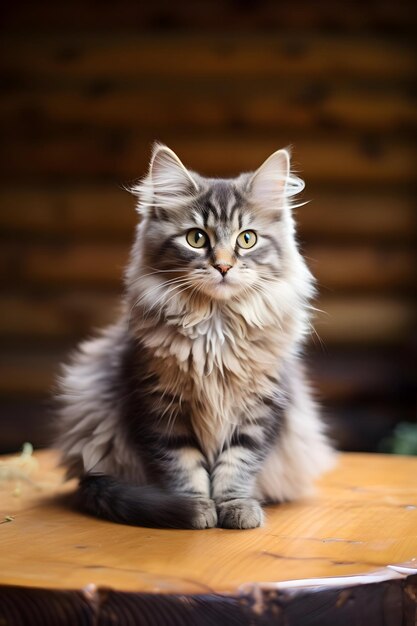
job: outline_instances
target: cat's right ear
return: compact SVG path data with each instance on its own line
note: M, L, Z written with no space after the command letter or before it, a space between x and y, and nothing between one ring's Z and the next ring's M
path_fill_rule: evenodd
M191 174L183 164L177 155L168 147L162 144L156 143L153 148L149 169L147 177L132 189L133 193L139 197L138 211L142 213L148 209L146 208L154 207L168 210L180 206L184 203L197 191L198 187Z
M172 196L180 195L181 196L190 189L197 190L197 185L189 172L175 153L171 149L164 145L156 144L153 149L149 171L149 176L157 194L162 193Z

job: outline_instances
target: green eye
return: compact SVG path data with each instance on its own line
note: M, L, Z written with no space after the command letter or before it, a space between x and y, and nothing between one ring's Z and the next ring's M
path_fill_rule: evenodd
M192 229L186 234L186 239L188 243L191 247L198 248L202 248L208 244L208 238L205 232L199 229Z
M244 231L238 235L237 240L237 244L242 248L247 249L251 248L256 244L257 240L257 236L255 232L250 230L246 230L248 231Z

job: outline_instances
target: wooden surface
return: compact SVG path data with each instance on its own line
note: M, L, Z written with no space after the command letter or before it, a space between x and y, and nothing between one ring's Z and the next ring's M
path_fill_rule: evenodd
M269 507L265 528L246 531L215 529L204 531L176 531L126 527L89 518L68 509L62 500L73 490L74 482L63 486L61 473L54 469L56 454L45 452L23 461L0 459L0 623L9 626L115 626L180 626L336 626L387 624L391 626L416 626L417 619L417 458L343 454L338 467L321 480L316 493L309 501ZM18 472L30 477L29 482L18 478Z
M41 453L36 456L40 465L32 475L33 484L20 482L20 495L15 495L16 479L2 480L0 488L0 520L13 519L0 525L0 584L63 589L81 589L90 584L108 587L116 590L167 593L230 593L249 583L276 583L288 580L359 575L404 562L412 562L417 571L417 458L347 454L341 455L338 467L322 479L315 496L308 501L269 507L265 528L247 531L215 529L204 531L176 531L126 527L86 517L54 501L52 497L72 490L74 483L61 486L61 473L54 470L55 454Z

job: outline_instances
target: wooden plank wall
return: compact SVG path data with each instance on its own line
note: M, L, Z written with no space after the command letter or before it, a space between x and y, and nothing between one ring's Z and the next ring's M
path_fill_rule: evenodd
M121 288L121 277L135 225L134 200L122 189L144 173L152 140L159 139L173 147L188 165L209 175L230 175L256 167L273 149L292 144L295 167L308 182L304 197L312 202L297 211L301 244L320 285L316 326L309 351L312 372L327 415L342 448L372 450L397 421L414 418L414 360L415 204L416 58L413 40L417 20L412 1L350 2L345 8L331 1L212 1L139 3L133 1L52 3L14 2L2 8L1 61L0 282L0 450L16 448L26 438L43 445L48 439L47 397L60 360L79 338L111 319Z

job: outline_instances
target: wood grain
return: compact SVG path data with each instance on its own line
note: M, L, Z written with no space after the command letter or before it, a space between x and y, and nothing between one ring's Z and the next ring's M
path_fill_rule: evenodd
M311 578L358 575L417 557L417 489L414 478L417 471L417 458L346 454L341 456L338 467L319 482L317 494L309 500L268 508L265 528L248 531L231 531L219 529L204 531L175 531L125 527L89 518L67 509L53 497L73 490L73 483L61 486L61 473L54 469L56 456L50 452L38 455L40 468L32 477L37 486L21 483L21 496L13 496L14 482L1 483L0 516L13 516L13 521L1 525L0 536L1 561L0 584L63 589L80 589L90 584L109 587L116 590L167 593L215 593L233 592L246 583L262 583Z
M66 89L9 92L0 103L0 115L9 120L9 128L17 130L31 121L46 127L53 125L58 132L66 127L103 129L116 131L141 126L152 128L165 133L172 127L186 132L190 127L203 131L208 129L218 131L240 126L245 132L270 129L276 133L293 127L295 133L314 131L318 127L349 131L381 132L385 134L417 128L417 114L414 100L408 89L394 90L351 85L335 87L335 85L287 85L285 92L266 81L224 82L217 82L215 90L205 82L176 80L174 84L149 85L141 83L128 86L114 85L97 94L92 86Z
M144 626L165 626L169 623L184 626L217 626L223 624L229 626L318 626L349 626L353 624L400 624L404 626L415 626L417 615L416 597L417 575L400 575L395 572L389 572L384 579L373 577L354 584L352 579L341 579L339 586L327 587L323 579L315 586L298 589L283 589L277 586L254 585L236 594L156 594L114 591L107 588L91 586L81 591L70 591L37 589L9 586L0 588L0 617L9 626L57 626L72 626L77 623L86 626L113 626L116 622L122 626L137 624Z
M283 79L288 77L313 78L342 75L346 78L356 77L378 79L412 79L415 71L415 61L412 43L405 40L386 40L383 47L377 37L342 37L335 35L309 35L300 37L293 33L253 34L242 37L238 35L213 33L207 34L190 33L157 35L144 34L139 36L117 31L113 34L105 33L85 35L77 33L53 35L4 35L2 39L3 52L0 70L21 77L35 76L38 80L59 79L113 78L115 74L121 79L144 77L203 77L237 77L266 76Z
M416 14L413 3L409 0L403 0L394 4L385 0L374 3L351 3L348 11L341 11L331 0L316 0L313 6L309 0L299 0L295 3L278 3L273 0L259 0L255 3L226 3L222 0L201 0L197 2L183 3L173 6L164 0L155 0L151 3L141 3L122 0L116 4L91 1L87 5L80 0L69 3L56 4L48 0L36 7L30 2L10 3L4 12L3 19L4 28L32 32L35 27L54 32L56 28L67 29L71 27L80 30L125 28L129 30L134 27L135 31L150 30L195 28L211 33L216 29L231 28L235 31L252 32L254 28L268 30L275 28L309 32L313 29L326 31L330 27L340 33L373 32L379 33L381 28L385 33L411 31L416 22Z

